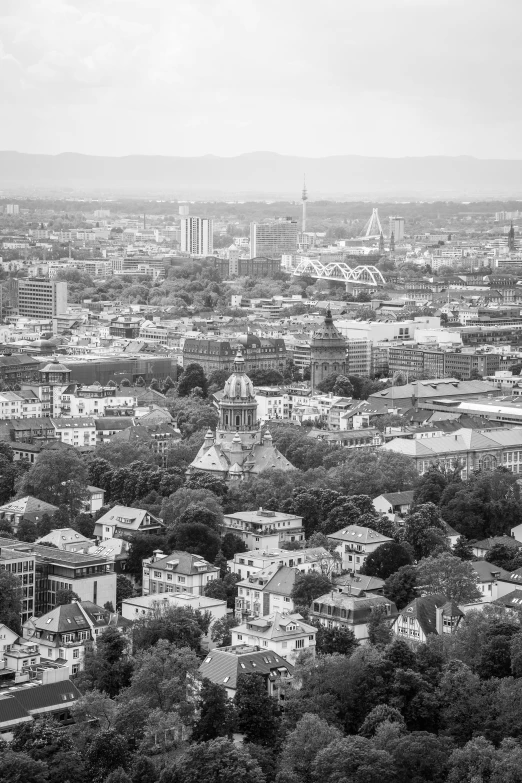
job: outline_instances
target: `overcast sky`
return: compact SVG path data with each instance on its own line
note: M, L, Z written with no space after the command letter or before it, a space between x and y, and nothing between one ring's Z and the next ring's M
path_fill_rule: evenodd
M73 151L91 154L233 155L256 150L312 156L351 154L392 156L448 154L500 158L522 158L521 35L522 0L0 0L0 149L50 153Z

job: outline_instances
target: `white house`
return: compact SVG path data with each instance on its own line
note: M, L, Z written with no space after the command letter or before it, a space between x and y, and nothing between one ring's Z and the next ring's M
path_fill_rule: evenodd
M237 594L235 606L236 616L251 615L256 616L272 614L276 612L293 612L295 607L291 595L297 574L299 573L298 569L274 563L265 568L260 570L253 575L237 583Z
M351 525L327 536L328 538L336 544L336 550L341 556L343 570L353 571L357 572L360 571L368 555L383 544L393 541L393 539L366 527L355 525Z
M278 655L293 664L301 651L310 650L315 657L316 630L315 626L304 623L300 614L281 613L249 619L244 623L232 629L232 645L246 644L256 646L260 649L268 650Z
M271 565L284 566L297 569L302 573L308 573L312 571L317 571L328 575L341 570L341 562L339 557L332 554L323 547L313 547L297 550L274 549L256 550L235 554L233 560L227 562L231 572L236 574L241 578L247 578L266 568Z
M387 515L392 521L397 514L402 517L409 513L413 500L413 490L393 493L389 493L380 495L373 500L373 505L376 511Z
M95 525L94 534L97 539L104 540L119 537L122 533L126 534L145 533L162 533L165 527L163 521L145 510L119 505L115 505L108 512L98 519Z
M249 550L264 550L268 548L279 547L284 542L304 541L305 537L302 517L296 515L261 509L254 511L245 511L224 515L223 528L225 533L230 532L238 536Z
M332 591L314 599L310 611L310 617L316 619L325 627L329 629L351 629L356 639L363 643L368 640L368 622L375 610L382 610L390 620L398 615L395 603L381 595L369 594L353 595L346 586L342 592Z
M160 550L156 550L151 558L147 558L142 561L143 568L142 591L143 595L162 593L180 593L184 592L196 595L202 595L208 582L219 578L219 569L206 561L200 556L181 551L175 551L166 557Z

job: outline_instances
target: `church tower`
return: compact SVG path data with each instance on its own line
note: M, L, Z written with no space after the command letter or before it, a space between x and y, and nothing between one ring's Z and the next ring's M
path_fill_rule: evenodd
M346 357L347 349L346 342L333 323L332 311L328 308L323 324L313 333L310 344L311 354L311 386L313 394L318 384L324 380L331 373L346 374L347 368L347 361Z
M511 221L510 231L509 229L508 238L508 250L512 253L515 249L515 232L514 227L512 222Z
M237 440L236 435L245 446L251 446L255 443L260 442L260 430L257 418L257 402L253 385L245 370L245 362L240 348L236 355L233 366L233 372L227 380L224 387L223 394L219 403L219 419L216 432L217 443L226 446Z

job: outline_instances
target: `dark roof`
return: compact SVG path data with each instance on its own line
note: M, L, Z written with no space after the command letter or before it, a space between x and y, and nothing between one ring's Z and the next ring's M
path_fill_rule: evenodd
M64 680L57 682L39 686L24 690L14 691L13 695L22 707L28 712L38 711L42 709L54 706L61 706L75 701L81 698L81 694L71 680Z
M412 489L411 491L406 491L391 493L385 493L380 497L382 497L393 506L400 505L411 505L413 502L413 497L414 493Z
M498 536L487 538L472 544L472 548L483 549L489 550L494 546L500 544L511 548L517 550L521 548L522 544L509 536L506 535L502 536Z
M16 721L20 722L31 719L28 713L11 693L0 694L0 725Z
M200 675L209 679L213 682L233 689L237 688L237 678L239 674L257 673L268 675L272 671L284 667L292 675L294 667L283 658L269 650L261 651L233 652L234 648L219 648L210 651L199 668Z
M400 615L411 617L416 617L425 635L433 634L437 633L436 626L436 609L443 608L443 614L450 616L463 616L463 613L453 601L448 600L444 594L434 594L414 599L410 604L401 611Z
M522 607L522 589L516 589L511 592L503 596L498 598L492 602L493 604L500 605L511 608L518 608L518 609Z

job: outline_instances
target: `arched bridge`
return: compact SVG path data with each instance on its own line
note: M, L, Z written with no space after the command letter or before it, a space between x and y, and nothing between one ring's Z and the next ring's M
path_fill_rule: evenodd
M333 262L326 264L318 260L310 258L306 258L301 260L293 271L293 276L307 276L319 279L331 280L335 280L346 283L351 282L356 282L376 285L385 285L385 280L379 269L373 265L362 265L352 268L344 262Z

